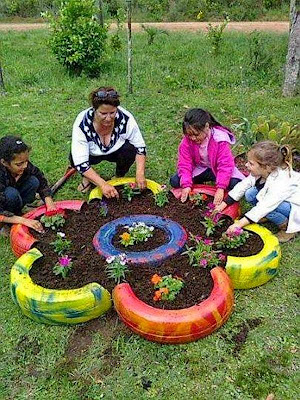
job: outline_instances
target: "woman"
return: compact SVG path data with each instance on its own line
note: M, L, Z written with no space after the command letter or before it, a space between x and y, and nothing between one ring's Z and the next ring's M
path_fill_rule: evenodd
M145 173L146 145L137 124L132 114L120 106L119 95L117 91L111 87L101 87L91 92L90 99L91 107L78 114L73 126L71 156L71 163L84 178L78 188L83 194L89 190L92 183L99 187L106 198L118 197L118 193L115 188L107 183L91 166L104 160L116 163L116 177L123 177L128 171L131 165L136 161L136 182L139 188L143 190L146 186Z

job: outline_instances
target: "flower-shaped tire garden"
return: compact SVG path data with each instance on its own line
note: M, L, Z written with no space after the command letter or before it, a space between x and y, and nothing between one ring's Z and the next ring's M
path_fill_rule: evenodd
M199 203L182 203L175 199L181 194L176 190L167 196L167 191L154 181L147 180L148 191L141 194L134 188L134 178L123 178L110 181L120 192L120 201L113 199L101 202L102 194L98 187L91 192L89 206L81 201L67 201L57 202L57 207L67 210L66 227L60 229L67 238L71 235L78 251L73 254L74 266L58 286L48 287L50 276L48 256L42 257L44 252L38 246L45 240L52 244L66 239L54 240L56 231L40 237L23 225L14 225L11 231L11 246L15 255L20 257L13 266L11 273L11 290L12 298L25 315L39 322L51 324L78 323L100 316L111 307L111 291L115 308L121 319L131 330L149 340L164 343L183 343L193 341L210 334L224 324L232 312L234 299L233 288L249 288L263 284L276 275L280 257L280 249L277 239L267 229L255 224L246 229L252 234L250 242L257 237L258 247L253 253L243 255L242 247L233 252L217 246L222 233L220 229L216 240L206 237L208 225L203 224L203 208L216 189L210 186L199 185L194 188L193 194ZM129 271L125 278L109 284L106 278L109 260L118 258L122 261L126 257ZM133 241L136 228L147 229L152 232L143 243ZM230 222L228 217L235 218L239 215L239 205L235 204L224 210L227 226ZM44 215L46 207L40 207L25 216L29 218L38 218ZM93 279L81 280L90 269L97 271ZM200 259L194 251L200 249L208 257ZM207 284L203 294L199 286L202 281ZM169 286L164 287L163 282L168 282ZM163 198L169 202L164 203Z

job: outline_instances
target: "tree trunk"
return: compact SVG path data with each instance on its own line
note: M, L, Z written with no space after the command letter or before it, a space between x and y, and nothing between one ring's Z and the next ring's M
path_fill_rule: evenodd
M0 87L2 92L5 92L5 87L4 83L2 70L1 63L0 64Z
M98 14L99 23L103 28L104 26L104 22L103 7L103 2L102 0L98 0L99 8L99 16Z
M132 38L131 25L132 5L131 0L126 0L127 4L128 18L128 69L127 73L128 87L128 93L131 94L133 93L132 76Z
M290 7L290 28L288 50L286 61L285 79L283 89L283 96L290 97L296 95L299 88L300 59L300 15L299 6L296 6L296 0L291 0Z

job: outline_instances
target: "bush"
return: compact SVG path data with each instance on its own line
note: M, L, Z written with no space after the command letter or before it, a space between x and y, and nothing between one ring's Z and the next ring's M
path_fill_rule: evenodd
M94 75L98 74L101 63L101 59L105 53L106 49L107 33L107 28L100 26L96 16L97 12L95 5L94 0L63 0L60 7L58 19L48 13L44 16L49 19L52 31L50 42L51 47L59 62L67 68L71 72L78 74L84 72L90 75Z
M55 9L55 0L1 0L0 11L0 16L9 16L30 17L34 17L39 16L41 12L51 9Z

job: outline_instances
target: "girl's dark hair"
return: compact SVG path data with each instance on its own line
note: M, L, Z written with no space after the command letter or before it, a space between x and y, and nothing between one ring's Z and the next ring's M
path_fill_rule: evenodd
M184 117L183 124L183 133L186 134L189 126L192 126L202 131L205 126L207 122L208 123L210 127L221 126L225 128L231 132L231 131L228 127L224 126L215 119L210 112L207 111L199 108L195 108L187 111Z
M251 152L258 163L263 166L268 166L272 169L270 170L274 170L278 167L287 168L292 169L292 153L291 148L287 145L281 145L281 146L274 142L270 141L263 141L257 143L253 145L249 152Z
M9 135L0 139L0 158L9 163L10 162L14 159L15 155L18 154L28 151L30 151L30 147L25 144L21 138L16 136L10 135Z
M117 107L120 105L120 99L119 101L120 96L116 90L112 87L99 87L91 92L89 96L89 99L90 103L94 109L95 110L97 110L99 106L103 104L107 104L112 106Z

